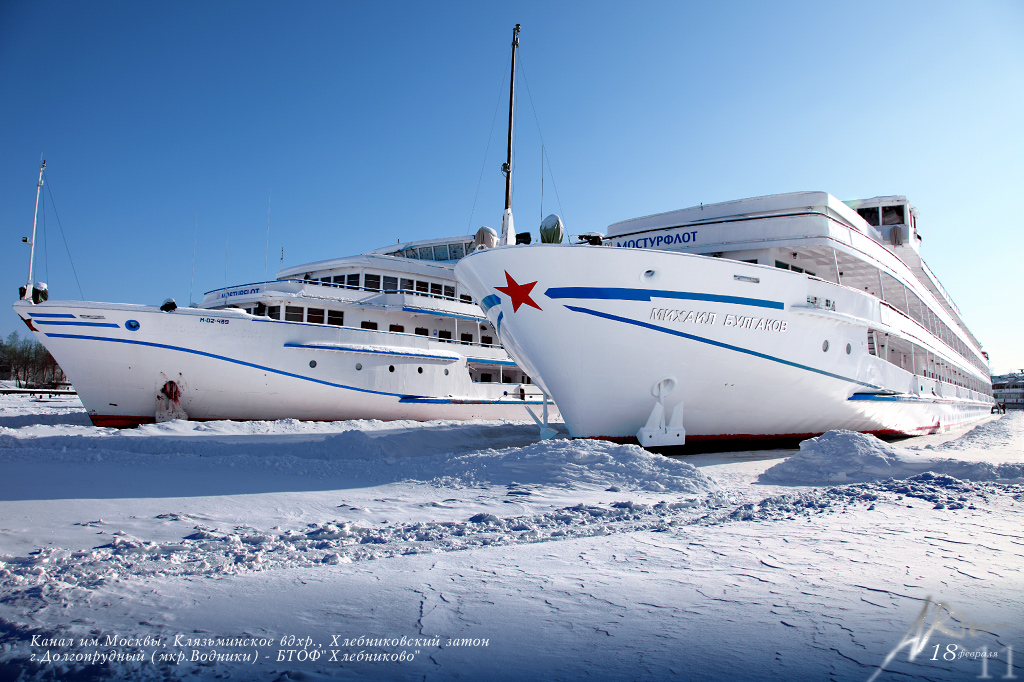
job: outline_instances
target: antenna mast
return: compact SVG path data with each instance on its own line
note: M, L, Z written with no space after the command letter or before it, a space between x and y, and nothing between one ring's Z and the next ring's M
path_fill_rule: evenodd
M520 24L516 24L513 33L511 65L510 92L509 103L507 154L506 163L502 166L502 170L506 177L505 209L511 209L511 169L513 142L513 125L515 82L515 66L516 54L519 43Z
M39 199L43 182L43 174L46 164L45 160L42 160L40 165L35 202L35 206L31 239L27 240L30 246L30 257L27 281L23 300L33 300L33 290L34 246L36 238Z
M509 235L513 230L511 207L511 184L512 180L511 171L513 144L513 119L514 109L516 53L519 43L520 24L516 24L513 32L511 66L507 155L506 161L501 167L506 179L505 204L502 225L502 232L499 244L507 244Z

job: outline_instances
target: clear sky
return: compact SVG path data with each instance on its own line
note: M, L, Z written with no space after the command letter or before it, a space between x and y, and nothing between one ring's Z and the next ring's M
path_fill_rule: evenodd
M284 266L356 253L394 242L471 233L482 224L500 226L509 46L513 24L522 23L514 208L518 230L535 230L543 214L561 212L571 233L599 230L618 220L710 202L789 191L824 190L844 200L903 193L919 208L923 255L953 297L1000 372L1024 367L1024 219L1019 203L1024 185L1024 4L1016 0L963 2L431 2L40 2L0 0L0 271L11 302L27 274L27 246L40 155L46 158L48 184L37 246L37 279L49 283L52 297L157 304L169 296L187 305L196 242L193 300L219 286L259 281ZM0 333L28 332L9 308L0 314ZM541 207L541 134L549 162Z

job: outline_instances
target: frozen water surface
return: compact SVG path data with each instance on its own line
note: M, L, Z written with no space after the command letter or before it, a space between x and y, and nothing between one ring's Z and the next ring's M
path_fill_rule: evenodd
M562 439L536 443L534 425L524 422L173 422L121 431L91 427L78 401L35 402L19 395L0 399L0 679L521 680L525 679L962 680L1016 674L1024 665L1024 413L994 417L970 429L890 443L850 432L832 432L787 450L662 457L633 446Z

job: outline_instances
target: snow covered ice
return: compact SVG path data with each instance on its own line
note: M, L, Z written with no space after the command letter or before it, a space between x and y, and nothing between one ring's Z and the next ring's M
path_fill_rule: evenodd
M564 438L538 443L532 422L171 422L121 431L92 427L77 400L37 402L23 396L0 397L0 679L361 680L538 679L955 680L1024 675L1024 531L1024 413L991 418L972 429L890 443L850 432L832 432L787 450L662 457L633 446Z

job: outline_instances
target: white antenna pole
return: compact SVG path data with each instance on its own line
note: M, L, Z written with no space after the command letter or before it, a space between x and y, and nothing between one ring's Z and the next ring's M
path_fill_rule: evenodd
M191 308L194 304L192 299L194 279L194 270L197 238L198 222L198 213L197 211L195 220L194 239L192 263L192 269L190 281L189 305Z
M30 249L30 257L27 282L23 299L29 301L33 300L33 290L34 246L36 238L39 199L43 182L42 176L46 163L43 159L40 166L36 197L32 231L31 237L29 241Z
M268 192L268 200L267 223L266 237L265 256L265 263L264 282L267 282L267 270L268 264L269 242L270 220L271 197L272 187Z

